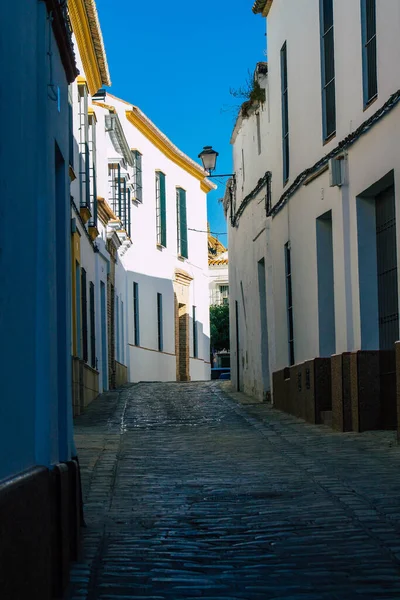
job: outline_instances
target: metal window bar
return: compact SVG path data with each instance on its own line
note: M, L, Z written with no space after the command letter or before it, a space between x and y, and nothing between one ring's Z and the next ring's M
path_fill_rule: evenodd
M115 328L116 334L115 347L116 359L119 363L120 361L120 329L119 308L119 298L116 294L115 301L115 313L116 317Z
M176 195L177 225L177 245L178 255L181 255L181 237L180 233L181 229L180 216L180 192L179 187L176 191Z
M71 95L70 91L72 86L69 86L69 98L68 107L69 129L69 164L73 169L74 165L74 142L73 121L73 108Z
M134 319L134 345L139 346L140 344L140 335L139 312L139 286L137 282L133 282L133 297Z
M133 151L133 158L134 162L133 171L133 177L134 199L138 202L142 202L143 198L142 197L142 155L137 151Z
M94 290L94 286L93 282L90 282L89 287L90 316L90 334L91 346L91 366L95 369L97 368L96 359L96 343L95 320L95 303Z
M96 168L96 123L94 118L92 115L89 120L89 142L88 146L89 150L89 183L90 205L91 216L90 223L91 226L97 226L97 191Z
M128 188L128 197L127 201L128 205L128 234L130 238L131 236L131 190L132 189Z
M380 350L393 350L395 342L399 339L398 281L395 202L395 192L393 186L377 196L375 204L376 220L377 273L378 285L379 330Z
M121 301L121 361L123 365L125 362L125 341L124 320L124 304L122 300Z
M289 159L289 131L288 108L288 86L287 63L287 46L285 42L281 50L281 93L282 115L282 141L283 163L283 180L285 184L289 178L289 168L290 164Z
M178 245L178 254L183 257L188 259L188 244L187 225L186 202L186 191L181 188L177 188L177 223Z
M117 215L120 220L122 216L121 213L122 196L121 179L121 168L119 163L117 166L117 189L118 205L118 209Z
M88 98L86 84L78 85L78 95L79 101L78 105L79 127L79 150L80 154L79 159L80 163L79 167L80 185L80 206L90 208L89 172L89 159L88 136Z
M364 96L364 105L366 105L374 99L378 94L377 71L377 51L376 28L376 0L361 0L362 4L362 26L363 48L363 74Z
M192 310L193 326L193 357L196 358L198 357L198 344L197 325L196 312L196 308L194 305Z
M261 137L261 131L260 114L258 111L256 114L257 138L257 143L258 151L258 155L261 155L262 150Z
M158 349L161 353L163 350L163 312L162 299L162 295L161 293L157 293L157 310L158 332Z
M323 136L325 140L336 133L336 109L335 86L335 69L334 46L333 0L320 0L321 4L321 56L322 78L323 129Z
M84 362L88 362L88 330L87 307L87 286L86 271L82 267L81 272L81 295L82 317L81 321L82 323L82 347L83 357Z
M123 215L121 219L124 227L125 231L128 231L127 220L127 187L126 180L124 177L122 187L122 199Z
M157 244L161 245L162 231L161 205L161 172L156 172L155 182L156 184L156 236Z

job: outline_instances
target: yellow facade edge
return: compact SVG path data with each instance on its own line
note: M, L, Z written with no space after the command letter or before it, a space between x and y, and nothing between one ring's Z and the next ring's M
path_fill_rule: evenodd
M95 101L93 101L93 105L95 105L110 111L111 113L115 113L116 111L115 107L111 105L106 104L101 102Z
M68 0L68 4L69 14L73 31L75 35L85 74L87 79L87 83L90 94L93 95L102 87L103 83L107 86L107 82L103 82L98 61L86 10L83 0Z
M262 14L263 14L264 17L267 17L273 2L273 0L267 0L265 7Z
M156 147L168 158L202 183L201 189L207 193L212 190L215 189L213 184L205 179L204 173L200 166L197 168L190 162L177 152L152 128L149 125L140 115L133 110L126 110L126 116L129 122L133 125Z
M208 193L212 190L214 189L214 187L210 187L210 184L203 180L203 181L200 182L200 187L203 192Z

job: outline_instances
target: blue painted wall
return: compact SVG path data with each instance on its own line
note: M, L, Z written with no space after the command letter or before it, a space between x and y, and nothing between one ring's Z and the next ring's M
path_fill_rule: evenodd
M38 464L50 465L69 458L72 439L70 356L70 316L71 286L69 252L70 236L68 161L68 86L55 41L48 20L44 2L33 0L21 0L16 3L0 3L0 56L5 57L2 63L3 86L0 95L0 107L4 116L0 146L0 274L0 359L1 387L0 410L0 479ZM49 47L52 52L52 69L55 92L59 88L60 104L49 97L50 72Z

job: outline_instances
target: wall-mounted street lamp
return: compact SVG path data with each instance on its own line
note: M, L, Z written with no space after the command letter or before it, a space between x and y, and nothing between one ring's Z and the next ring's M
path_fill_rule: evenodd
M229 192L230 220L233 227L234 222L234 218L236 187L236 177L234 173L228 174L213 174L216 168L216 164L219 153L213 150L212 146L205 146L202 151L198 156L202 162L204 170L208 173L208 178L216 178L227 177L231 178L230 184L227 188ZM228 211L226 207L226 215Z
M212 146L205 146L202 152L197 156L201 159L203 166L204 170L208 172L208 178L227 177L232 177L235 181L235 174L212 174L216 167L217 158L220 154L214 150L213 150Z

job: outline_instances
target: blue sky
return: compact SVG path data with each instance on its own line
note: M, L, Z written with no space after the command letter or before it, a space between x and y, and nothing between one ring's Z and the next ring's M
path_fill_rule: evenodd
M249 68L253 70L257 61L265 60L265 19L252 13L253 0L206 0L194 2L190 0L149 0L145 1L123 0L96 0L112 79L112 93L139 106L156 125L183 151L195 160L204 145L211 145L220 153L217 166L218 173L230 173L232 168L232 154L229 142L239 101L231 96L230 88L236 89L245 84ZM217 232L227 232L222 208L218 201L225 191L219 183L218 189L208 195L208 212L211 230ZM221 236L221 241L226 244L227 236Z

